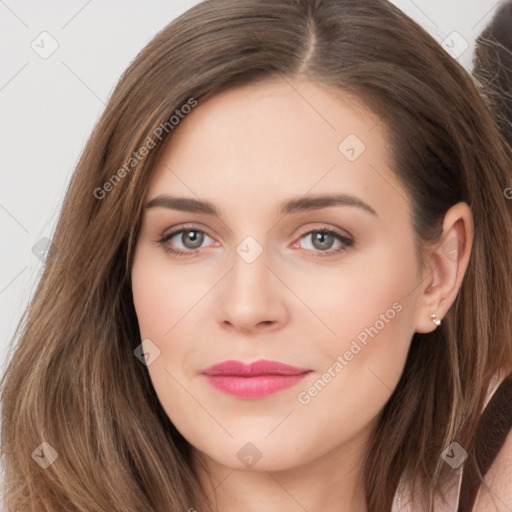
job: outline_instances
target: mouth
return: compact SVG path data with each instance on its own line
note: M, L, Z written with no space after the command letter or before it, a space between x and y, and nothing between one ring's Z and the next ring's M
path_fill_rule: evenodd
M201 372L206 378L208 383L217 390L237 397L249 399L258 399L278 392L296 385L313 370L305 368L299 368L275 361L261 360L248 364L233 360L220 363L207 368Z

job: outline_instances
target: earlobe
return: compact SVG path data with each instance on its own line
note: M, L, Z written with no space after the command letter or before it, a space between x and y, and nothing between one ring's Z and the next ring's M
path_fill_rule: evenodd
M438 319L436 314L434 313L433 312L430 316L431 319L433 323L437 326L439 326L441 324L441 320Z
M419 298L415 330L420 333L426 333L435 330L455 300L460 288L469 261L474 231L473 217L469 206L464 202L460 202L448 209L443 222L443 233L440 241L429 251L428 262L429 273L423 278L428 284Z

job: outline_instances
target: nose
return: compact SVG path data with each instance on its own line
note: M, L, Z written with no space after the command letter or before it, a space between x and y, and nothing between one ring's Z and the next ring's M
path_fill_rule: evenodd
M249 263L235 252L233 259L233 265L217 291L216 299L218 303L216 310L217 319L224 328L246 332L278 329L286 322L288 313L285 303L286 286L278 278L274 269L269 269L268 260L265 249L254 262Z

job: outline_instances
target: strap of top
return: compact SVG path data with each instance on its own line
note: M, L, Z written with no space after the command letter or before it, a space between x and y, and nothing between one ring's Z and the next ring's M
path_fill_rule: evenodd
M512 428L512 374L509 374L502 382L489 401L480 418L477 429L475 441L475 456L467 459L464 469L457 512L471 512L475 502L481 482L478 476L477 468L479 466L482 476L485 476L503 445L509 432Z

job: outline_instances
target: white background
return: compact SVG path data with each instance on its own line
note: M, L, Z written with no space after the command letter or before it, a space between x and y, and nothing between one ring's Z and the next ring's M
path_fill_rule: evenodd
M52 237L63 196L77 160L92 129L121 74L137 54L155 34L174 18L198 2L190 0L122 0L78 0L37 2L33 0L0 0L0 230L1 269L0 274L0 371L3 374L15 327L35 288L43 263L31 252L34 245L43 237ZM485 27L500 4L494 0L395 0L394 3L422 25L440 42L455 30L469 43L469 48L457 58L470 71L475 38ZM58 48L48 59L42 59L30 46L44 30L58 42Z

